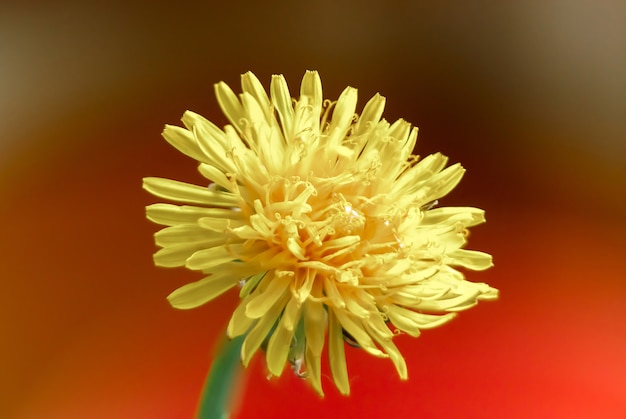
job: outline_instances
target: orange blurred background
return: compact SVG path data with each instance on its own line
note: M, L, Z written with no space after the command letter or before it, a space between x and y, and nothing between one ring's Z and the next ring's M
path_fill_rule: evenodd
M499 302L481 304L444 327L426 332L418 339L400 337L397 342L408 362L410 380L400 383L390 362L347 348L352 394L348 399L337 394L327 373L323 380L327 395L322 400L290 373L269 382L260 356L249 371L239 417L304 418L328 417L431 418L626 417L626 195L626 7L619 1L441 2L219 2L145 2L116 0L101 6L75 1L21 5L5 2L0 7L0 213L3 230L0 243L0 418L191 418L210 362L237 297L235 292L194 311L174 311L164 299L169 292L199 276L181 269L157 269L152 265L153 233L159 228L144 219L144 206L157 201L141 190L141 177L156 176L201 183L196 164L166 144L159 135L165 123L175 124L188 108L224 125L213 95L213 83L223 79L238 90L239 74L252 69L267 87L271 73L284 73L295 95L305 69L320 70L326 97L334 99L347 84L359 88L361 106L377 91L387 97L386 119L404 118L421 128L416 151L420 156L440 150L469 169L459 188L439 204L477 206L487 210L488 223L473 230L469 248L493 253L496 267L484 273L468 273L469 280L486 282L502 290Z

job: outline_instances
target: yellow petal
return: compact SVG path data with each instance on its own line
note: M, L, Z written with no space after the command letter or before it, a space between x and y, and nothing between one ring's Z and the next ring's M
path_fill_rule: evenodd
M456 315L456 313L450 313L442 315L435 315L420 313L401 307L394 305L389 305L387 308L387 315L389 316L389 320L397 327L409 334L416 337L420 335L420 329L429 329L437 327L444 324L453 319Z
M246 316L253 318L259 318L265 315L268 310L282 297L287 294L289 283L289 278L277 276L269 273L262 282L268 282L268 285L266 289L257 293L246 306Z
M405 171L399 179L392 185L392 193L407 194L413 194L421 189L426 181L430 180L432 176L442 170L445 166L448 159L440 153L435 153L426 157L409 169Z
M397 159L402 162L406 162L409 157L412 153L415 146L418 134L418 127L413 127L406 141L402 146L398 155Z
M187 109L184 113L181 119L182 123L190 132L194 126L198 124L211 123L211 122L201 115Z
M358 303L354 298L350 297L345 299L346 309L353 315L362 319L368 319L372 313L372 311L365 308Z
M317 393L322 396L324 395L321 382L321 358L320 354L315 354L307 345L307 349L305 353L305 360L307 369L308 377L309 382Z
M220 82L215 85L215 92L218 103L223 112L234 127L241 133L241 128L244 124L247 116L241 103L230 87L225 82Z
M243 287L241 288L239 296L242 298L246 297L257 287L260 282L265 276L267 272L261 272L247 279Z
M300 273L299 278L301 281L293 290L295 297L301 305L306 300L307 300L314 284L316 275L316 271L312 269L304 269L304 273Z
M270 234L263 234L254 228L249 225L243 225L232 229L231 232L239 238L245 240L265 240L271 237Z
M365 330L362 322L358 319L352 319L352 316L340 309L332 309L333 312L343 328L350 334L363 349L372 355L377 357L384 358L389 357L376 347L369 334Z
M243 244L226 244L223 245L197 251L186 260L186 268L194 270L206 270L224 263L239 259L239 254L243 249Z
M208 188L176 181L168 179L151 177L143 178L143 188L154 195L163 198L185 203L210 205L220 207L234 207L238 205L238 198L231 193L218 191L210 191Z
M269 111L271 105L268 97L266 92L262 85L258 79L253 73L249 71L241 76L241 83L243 92L250 94L257 102L261 108L266 112L265 117L266 121L270 119L271 115Z
M222 218L207 217L203 217L198 220L198 225L203 228L212 232L224 233L231 228L235 228L243 226L245 222L244 220L238 220Z
M204 229L196 224L183 224L175 226L168 227L161 230L155 234L155 243L159 246L163 247L176 245L191 244L200 242L204 243L205 247L210 247L225 243L225 239L223 235L213 232L208 231Z
M458 163L447 168L431 178L425 185L421 187L415 195L415 199L418 203L419 206L424 205L446 195L459 183L465 172L465 169Z
M192 124L189 129L194 137L198 146L207 157L207 162L221 170L225 173L236 173L237 169L234 163L232 153L233 149L241 150L245 147L239 136L235 139L231 138L223 131L209 121L187 110L182 120L188 124Z
M312 107L312 113L317 116L317 126L312 127L314 131L319 131L319 114L320 116L323 101L322 86L320 77L317 71L306 71L306 72L302 80L300 93L301 97L306 96L308 99L308 105Z
M271 100L278 114L284 137L288 142L296 135L293 131L294 111L291 100L291 96L286 81L282 75L274 75L272 78L270 88Z
M204 177L227 190L233 192L233 183L226 177L222 171L214 166L205 163L201 163L198 168L199 171Z
M269 173L281 173L283 170L283 163L285 147L285 141L276 123L270 124L270 121L265 120L264 110L259 105L257 101L248 93L243 93L241 96L243 105L248 115L250 123L244 127L245 139L251 149L263 162Z
M283 297L275 302L266 312L264 316L260 317L254 327L250 331L246 337L242 346L241 356L243 364L247 367L252 357L266 338L268 334L276 322L279 315L283 308L286 301L287 295L283 295Z
M373 129L381 118L384 110L386 98L377 93L366 104L355 126L353 135L361 135Z
M341 394L345 395L349 395L350 391L346 360L345 358L343 334L342 327L332 311L328 311L329 329L329 345L328 352L330 369L334 381Z
M464 226L468 227L480 224L485 222L484 210L470 207L441 207L425 211L422 222L426 224L449 223L461 222Z
M499 291L496 289L491 287L487 284L483 283L475 283L476 286L479 287L481 294L476 298L479 300L490 301L497 300L499 297Z
M275 376L280 376L283 370L288 357L294 334L294 323L298 322L300 315L300 309L297 305L297 301L292 297L286 306L280 321L274 332L270 338L267 349L266 358L268 370Z
M482 252L462 249L457 249L447 255L446 262L452 266L461 266L473 270L478 270L476 271L484 270L493 266L491 255Z
M332 156L337 150L344 138L350 126L355 113L357 100L357 90L351 87L347 87L341 94L333 111L333 115L328 130L329 135L328 135L326 147L327 152Z
M248 295L241 301L234 311L229 321L227 328L227 335L230 339L241 335L247 332L250 327L256 320L250 318L245 315L245 307L252 297Z
M477 289L472 292L468 292L457 296L443 299L431 300L424 299L414 306L415 308L422 311L431 312L454 311L459 311L470 307L476 304L476 298L480 293Z
M166 125L162 134L166 141L176 148L184 154L198 161L203 162L207 162L207 157L199 147L192 133L186 129L179 127L170 125Z
M341 308L345 308L345 302L342 296L337 287L337 285L334 279L329 279L328 277L324 277L324 288L327 298L331 301L334 306Z
M371 316L365 321L363 321L363 324L368 326L367 330L369 335L376 338L377 337L383 339L392 339L394 335L386 323L385 319L375 306L372 306L370 310Z
M244 112L246 116L246 120L242 127L242 138L248 145L255 154L260 155L259 151L263 146L267 139L267 133L270 132L267 119L266 121L264 111L259 104L251 94L244 92L240 96Z
M293 331L300 320L301 306L296 299L292 297L287 304L281 318L281 324L286 330Z
M215 208L206 208L194 206L181 206L162 203L150 205L146 207L146 215L149 220L161 225L174 226L184 224L196 224L198 220L203 217L228 218L235 219L239 219L243 217L241 211L235 211L231 209Z
M229 272L225 271L207 277L195 282L184 285L173 292L167 297L171 305L176 308L183 309L188 309L195 308L211 300L237 285L241 278Z
M377 342L381 347L389 356L397 370L398 374L402 380L408 380L408 375L406 363L404 358L393 342L389 339L380 339L376 338Z
M218 245L224 242L224 237L216 237L202 241L169 245L155 253L153 257L155 265L162 267L174 267L185 266L188 258L195 253L209 247Z
M390 126L389 130L389 134L392 138L396 140L397 143L404 143L407 139L411 131L411 124L406 121L402 119L398 119Z
M327 320L327 315L322 303L310 300L306 302L304 310L304 323L307 346L312 353L313 354L320 356L322 352L324 344Z

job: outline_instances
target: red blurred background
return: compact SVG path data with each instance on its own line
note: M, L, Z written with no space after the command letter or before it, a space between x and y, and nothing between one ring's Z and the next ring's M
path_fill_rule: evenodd
M626 7L619 1L441 2L223 2L109 2L104 6L68 1L23 5L4 2L0 8L0 217L3 226L0 244L0 418L191 418L210 362L237 297L235 292L192 312L170 309L164 296L182 284L199 278L188 271L157 269L152 265L153 233L159 228L144 220L144 206L156 200L141 190L141 177L158 176L193 182L202 181L193 163L159 138L164 123L175 124L188 108L224 125L213 95L213 83L223 80L237 87L239 74L252 69L267 86L272 73L284 73L295 95L305 69L319 69L327 98L336 98L346 84L359 88L361 107L377 90L388 99L386 119L404 118L420 127L417 154L441 151L469 169L459 188L440 203L447 206L470 205L487 209L488 223L473 230L469 248L492 252L496 267L484 273L468 273L469 280L486 282L502 290L499 302L480 304L443 328L425 332L418 340L402 336L397 341L408 362L410 380L400 383L390 362L374 358L350 347L347 352L353 394L348 399L337 394L327 373L323 380L327 395L322 400L290 373L269 383L261 357L250 367L239 418L408 417L431 418L626 417L626 244L626 26L622 25Z

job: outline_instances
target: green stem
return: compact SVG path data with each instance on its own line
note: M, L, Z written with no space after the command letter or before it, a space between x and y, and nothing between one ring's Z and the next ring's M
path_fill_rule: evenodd
M240 355L241 347L245 336L239 336L226 342L222 347L218 355L214 360L207 378L200 401L197 415L197 419L229 419L231 403L236 389L236 379L241 368Z

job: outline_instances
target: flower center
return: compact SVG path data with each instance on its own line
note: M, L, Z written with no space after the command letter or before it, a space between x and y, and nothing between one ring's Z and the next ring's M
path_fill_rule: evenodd
M351 235L360 235L364 228L366 220L365 215L360 211L354 208L350 202L339 202L334 209L336 212L332 215L333 219L335 234L342 236Z

